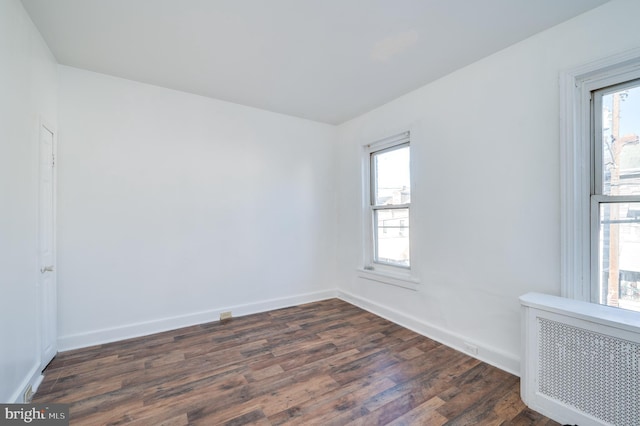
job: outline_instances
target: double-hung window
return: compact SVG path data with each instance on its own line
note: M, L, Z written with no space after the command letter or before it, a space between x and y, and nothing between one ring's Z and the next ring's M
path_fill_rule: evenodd
M563 124L562 163L562 201L561 240L562 294L568 297L640 312L640 48L570 70L562 75Z
M594 90L591 94L592 113L593 157L592 187L590 201L592 223L591 228L592 282L596 293L594 300L602 304L640 311L640 104L640 78Z
M366 146L368 157L368 192L366 209L368 232L367 252L365 261L367 269L394 268L410 269L411 264L410 255L410 219L411 197L410 158L410 132L406 132Z

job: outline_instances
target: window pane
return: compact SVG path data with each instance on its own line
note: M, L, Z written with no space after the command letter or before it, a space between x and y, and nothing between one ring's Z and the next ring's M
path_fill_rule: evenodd
M374 205L391 205L406 204L410 203L410 147L407 145L396 149L374 153L372 155L372 168L374 179L372 183L373 187L373 201Z
M600 242L599 246L600 302L611 306L640 311L640 202L632 203L604 203L600 205Z
M374 221L376 229L376 260L377 262L409 267L409 209L381 209L374 211Z
M640 135L640 81L636 85L627 87L622 90L603 95L602 100L602 178L602 195L640 195L640 145L638 135Z

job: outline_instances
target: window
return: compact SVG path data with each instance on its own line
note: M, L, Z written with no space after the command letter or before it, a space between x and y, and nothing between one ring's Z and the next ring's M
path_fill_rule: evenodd
M410 216L411 194L410 161L410 149L409 131L396 136L366 146L367 159L368 183L366 214L367 232L367 252L365 256L366 270L402 268L407 270L411 267L410 256Z
M592 240L591 249L593 262L591 279L597 292L597 303L640 311L640 113L640 78L592 91L593 167L591 190Z
M561 192L562 209L561 222L561 241L562 295L568 297L640 312L640 48L578 68L561 76L562 99Z

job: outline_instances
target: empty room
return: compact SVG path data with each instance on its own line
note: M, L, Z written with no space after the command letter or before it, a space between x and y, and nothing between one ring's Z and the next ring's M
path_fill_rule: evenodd
M640 0L0 0L0 424L145 425L640 425Z

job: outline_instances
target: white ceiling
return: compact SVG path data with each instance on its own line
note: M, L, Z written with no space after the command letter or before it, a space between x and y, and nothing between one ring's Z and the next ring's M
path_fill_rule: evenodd
M59 62L71 66L327 123L338 124L357 116L468 64L606 2L608 0L21 0Z

